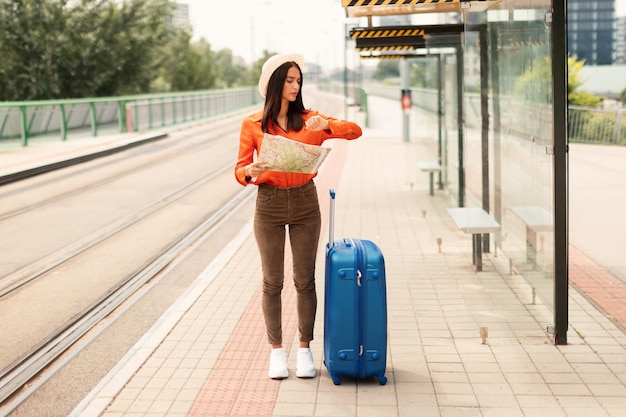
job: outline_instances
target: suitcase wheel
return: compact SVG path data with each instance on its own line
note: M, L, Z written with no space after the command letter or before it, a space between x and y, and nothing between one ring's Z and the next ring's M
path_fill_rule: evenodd
M381 385L385 385L387 382L387 378L385 376L381 375L377 375L376 377L378 381Z
M340 385L341 383L341 377L339 375L332 373L330 373L330 375L332 379L334 384L336 385Z

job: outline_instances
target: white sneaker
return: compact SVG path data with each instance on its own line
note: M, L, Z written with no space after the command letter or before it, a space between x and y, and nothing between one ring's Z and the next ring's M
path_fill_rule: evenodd
M269 378L274 379L282 379L287 378L289 374L288 370L287 357L284 348L276 348L272 350L270 356L270 362L268 374Z
M316 376L316 370L312 355L310 348L299 348L297 355L297 365L296 376L300 378L312 378Z

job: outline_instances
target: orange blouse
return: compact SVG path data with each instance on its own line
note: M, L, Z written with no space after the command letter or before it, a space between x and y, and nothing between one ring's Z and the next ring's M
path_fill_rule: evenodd
M310 174L286 172L266 171L248 184L245 180L245 167L254 161L254 154L260 150L264 134L261 127L262 109L244 119L241 128L238 160L235 169L235 177L241 185L266 183L280 188L303 185L318 174L316 173ZM285 137L300 142L319 146L326 140L331 138L356 139L362 135L362 130L356 123L340 120L323 115L316 111L311 110L302 116L305 122L314 115L318 115L329 121L330 130L314 131L303 128L299 131L290 130L286 132L271 122L268 128L268 133Z

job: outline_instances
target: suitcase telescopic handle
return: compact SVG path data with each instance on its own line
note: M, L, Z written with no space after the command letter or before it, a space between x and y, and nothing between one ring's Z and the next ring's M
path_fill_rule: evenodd
M330 200L329 223L329 240L328 247L331 248L333 244L334 238L334 229L335 207L335 197L336 193L334 187L329 190L330 194Z

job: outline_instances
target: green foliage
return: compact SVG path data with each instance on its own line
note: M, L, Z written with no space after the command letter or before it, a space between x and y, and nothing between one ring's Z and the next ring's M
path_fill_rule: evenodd
M0 100L7 101L108 96L156 92L206 89L218 87L234 87L248 84L251 78L244 64L235 64L231 50L213 51L205 39L192 43L192 31L190 27L176 27L169 24L177 2L169 0L0 0L0 96Z
M169 0L131 0L120 3L113 0L86 0L70 2L66 0L2 0L0 6L0 54L3 58L0 62L0 100L29 100L127 94L149 91L150 81L154 79L162 60L161 48L169 41L170 31L167 23L175 4Z
M551 101L552 83L552 69L551 58L548 56L542 56L534 61L526 71L517 78L513 94L525 100L542 103L548 103Z
M528 100L539 102L550 102L549 98L551 93L552 73L552 62L550 56L545 56L536 60L527 71L526 71L516 80L515 94ZM568 67L568 104L590 107L598 107L602 105L602 99L589 92L580 91L578 90L584 81L579 74L584 65L584 60L580 60L575 56L570 56L567 63Z
M426 66L413 62L410 66L410 85L413 86L422 88L426 87L428 77L427 68Z
M235 63L233 58L232 51L228 49L223 49L218 51L215 57L215 66L217 70L217 79L219 82L215 87L222 88L240 87L247 84L246 82L248 69L244 65Z
M626 104L626 88L621 92L620 97L620 102Z
M437 59L431 58L422 58L410 61L410 85L414 87L423 88L431 88L436 89L438 85L438 68Z
M567 61L568 65L568 96L581 86L584 83L580 75L580 70L583 68L585 61L584 59L580 60L575 56L569 56Z
M600 110L596 111L585 109L571 109L569 113L569 131L570 140L576 142L614 144L626 145L626 115L617 112L605 111ZM621 117L619 125L621 129L617 130L618 125L616 117Z
M582 91L578 91L578 89L584 82L579 74L584 65L584 59L580 60L575 56L568 56L568 104L589 107L600 107L602 104L602 99L599 97L589 92Z
M64 29L66 25L65 12L65 1L9 0L2 0L0 4L0 54L0 99L5 100L32 99L50 96L60 96L60 86L58 80L58 73L52 70L58 61L64 57L63 43L59 35ZM43 79L49 81L44 83L37 81Z
M574 91L568 94L568 103L572 105L582 106L587 107L602 107L602 99L592 93L583 91Z
M399 60L395 59L391 60L387 59L388 60L381 60L379 61L375 70L372 75L373 78L381 81L390 78L396 78L400 76Z
M152 92L175 91L189 91L213 88L216 77L214 63L214 54L209 43L205 39L190 44L191 34L188 30L179 30L164 50L165 59L160 69L158 81L152 84Z

